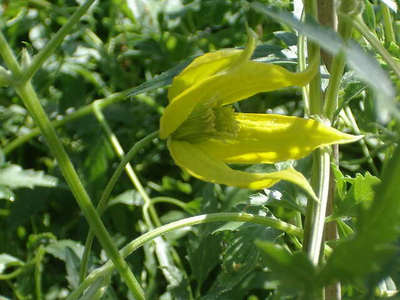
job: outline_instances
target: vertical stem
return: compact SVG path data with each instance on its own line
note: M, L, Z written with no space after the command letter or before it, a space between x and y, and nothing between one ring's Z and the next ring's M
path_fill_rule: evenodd
M30 82L27 82L15 87L16 91L23 101L26 107L40 129L57 161L64 176L81 209L84 213L90 225L106 252L112 260L131 291L139 299L145 299L144 293L136 279L117 249L104 225L92 204L90 199L85 190L67 154L50 123L42 107Z
M381 8L384 22L385 33L385 37L387 44L394 43L396 44L396 38L393 27L393 20L389 8L382 0L380 4Z
M314 265L317 266L320 262L322 251L324 228L329 186L330 164L330 155L328 147L321 147L313 152L313 166L311 183L320 201L319 203L312 200L308 201L306 217L304 230L305 232L303 248ZM310 109L310 115L322 117L322 107L323 109L321 94L321 78L319 72L310 83L309 93ZM317 19L317 4L316 0L304 0L304 4L305 14ZM320 50L319 46L307 40L308 59L313 60L320 57ZM314 294L312 299L316 299L320 300L324 299L324 290L320 289Z
M52 126L39 101L30 81L29 80L14 86L14 87L30 114L41 131L47 142L50 149L55 157L64 176L81 209L85 215L91 227L108 255L115 264L118 271L125 281L128 287L138 299L145 299L144 293L136 279L124 260L118 251L109 234L92 204L65 150L57 136ZM0 32L0 52L5 62L13 73L14 78L22 75L22 70L3 35Z

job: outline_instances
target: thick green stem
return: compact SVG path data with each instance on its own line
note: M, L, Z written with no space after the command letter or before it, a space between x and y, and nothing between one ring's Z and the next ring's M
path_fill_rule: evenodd
M125 281L132 293L139 299L145 299L144 293L136 279L124 260L119 253L103 223L92 204L67 154L50 123L47 116L42 108L30 82L27 82L15 87L15 88L33 118L40 129L57 161L64 176L81 209L85 215L89 223L90 227L94 232L108 255L114 262L118 271Z
M68 20L46 45L36 56L31 64L28 69L24 70L21 80L23 82L31 79L43 64L46 60L56 49L63 41L65 37L69 34L73 26L75 26L81 18L86 12L95 0L87 0L82 4L78 8Z
M181 220L159 227L144 234L128 244L120 252L123 257L127 256L147 242L152 240L170 231L184 227L215 222L229 222L229 221L254 223L274 228L301 238L303 234L302 230L292 225L279 220L266 217L258 216L245 213L213 213L215 214L201 215ZM80 285L77 289L72 292L66 300L77 300L87 287L88 287L100 277L113 271L114 267L112 262L110 261L101 267L93 271Z
M27 81L13 87L18 94L46 140L50 149L57 160L58 164L80 207L84 213L88 221L90 226L94 231L100 242L110 258L114 261L119 272L134 295L139 299L145 299L144 293L136 279L124 260L121 256L118 251L100 218L93 206L70 160L48 119L30 82L31 81ZM14 56L2 34L0 32L0 52L7 65L13 73L13 76L21 75L22 70Z
M308 201L304 232L303 249L307 254L312 263L316 266L319 264L323 253L323 237L329 186L330 162L329 147L321 147L313 152L313 160L312 185L320 201L318 202L310 200ZM323 104L321 94L321 78L319 72L310 83L309 93L310 109L310 116L316 116L322 119ZM304 0L304 6L305 14L317 19L317 2L314 0ZM320 49L318 45L308 41L307 46L309 60L313 60L319 58L320 54ZM311 298L320 300L324 299L324 290L320 289Z

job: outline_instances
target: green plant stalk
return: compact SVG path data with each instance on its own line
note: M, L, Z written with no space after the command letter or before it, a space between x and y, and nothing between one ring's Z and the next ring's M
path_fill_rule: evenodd
M136 279L124 260L121 256L118 251L100 218L93 206L67 154L50 123L50 122L42 107L32 86L30 81L13 86L18 94L46 140L50 149L55 157L66 180L79 205L86 217L90 226L94 231L100 242L110 258L115 262L117 270L124 279L128 287L138 299L145 299L144 293ZM15 68L16 74L13 73L14 78L17 74L21 75L22 71L2 33L0 33L0 52L7 66L14 72L13 68Z
M125 167L125 171L133 184L141 196L145 203L144 207L149 206L151 207L149 209L152 219L152 221L148 216L147 210L144 209L144 214L146 223L149 228L153 228L153 222L158 227L162 225L161 221L160 221L156 211L150 204L151 202L150 198L145 190L136 174L133 169L129 162ZM118 157L122 160L125 155L125 153L117 138L106 121L104 116L100 108L95 101L94 106L94 113L97 119L102 127L108 138Z
M42 244L37 251L36 257L34 277L35 281L35 295L37 300L41 300L43 299L42 290L42 260L46 252L43 248Z
M87 219L91 228L95 234L108 255L115 263L118 271L125 281L132 293L139 299L145 299L144 293L136 279L124 260L120 255L108 232L92 204L90 199L85 190L67 154L50 123L47 116L42 108L30 82L25 83L15 87L16 91L23 101L25 105L41 131L58 163L60 168L80 207Z
M107 97L100 99L96 100L90 104L85 106L70 114L66 115L61 119L52 121L50 123L53 128L56 128L70 122L88 115L94 113L94 104L97 100L97 104L100 108L104 108L124 99L126 97L130 90L126 90L121 92L115 93ZM3 153L6 155L10 153L15 149L35 137L40 135L40 129L36 127L37 128L32 129L29 133L19 137L3 147Z
M158 196L160 197L155 197L151 199L151 205L153 205L159 203L167 203L172 204L177 206L188 213L194 215L196 212L187 206L188 205L184 202L174 198L163 196Z
M116 169L110 180L107 185L100 199L97 207L97 211L100 216L103 213L114 186L124 170L126 165L129 163L137 152L156 138L158 137L158 131L157 131L150 134L138 142L132 147L128 153L122 160ZM93 230L89 230L87 238L85 243L85 247L84 252L82 258L80 272L80 279L81 281L85 278L86 274L89 257L90 251L94 236Z
M382 57L386 62L392 69L397 77L400 79L400 65L392 58L390 54L380 42L378 38L372 33L368 27L364 22L361 16L359 16L353 20L353 25L364 37L370 44Z
M71 30L79 21L93 3L96 0L86 0L83 4L79 6L75 12L70 16L68 20L60 29L51 39L46 45L36 56L29 67L24 71L22 75L21 82L24 82L30 80L43 64L52 54L63 41L66 36L68 35Z
M313 152L313 163L311 184L320 201L308 201L306 215L304 230L303 250L306 252L311 262L316 266L319 264L323 255L323 235L324 231L326 210L329 191L330 165L330 153L328 147L321 147ZM310 115L315 116L319 119L323 119L323 107L321 91L321 78L319 72L310 83L309 88ZM310 15L317 20L317 4L315 0L304 0L304 10L306 15ZM311 61L320 57L320 50L319 46L307 40L307 47L309 60ZM312 297L312 299L320 300L324 299L324 290L320 288Z
M125 167L125 170L132 183L141 196L144 202L142 210L147 229L150 230L154 228L153 221L156 227L163 226L152 203L150 198L147 194L129 162ZM169 257L172 256L178 264L181 270L184 270L182 263L178 254L172 246L167 245L167 243L160 237L154 240L155 244L155 252L163 271L167 268L174 267L172 262ZM125 154L117 138L108 124L100 108L95 103L94 110L95 115L102 127L119 158L122 159ZM170 281L170 275L165 274L166 281ZM189 276L183 271L186 278ZM164 249L161 251L157 250L159 249Z
M127 256L147 242L152 240L166 233L183 227L214 222L227 222L231 221L240 222L246 222L258 224L274 228L295 236L301 238L303 235L303 231L295 226L279 220L245 213L216 213L212 214L201 215L184 219L167 224L152 230L142 235L125 246L120 252L123 257ZM93 271L80 285L80 286L69 295L66 300L77 300L87 287L88 287L95 282L98 277L112 272L114 268L113 263L110 261L101 267Z
M396 44L396 38L395 33L393 27L393 20L390 11L389 7L382 1L381 1L380 5L382 12L384 24L385 33L385 37L387 44L394 43Z
M323 111L326 118L333 124L334 120L333 121L334 114L338 106L338 94L340 86L340 81L343 74L345 63L345 56L341 53L333 58L328 86L326 92L325 101ZM351 37L353 28L352 23L348 21L347 17L339 15L338 26L338 33L346 43Z

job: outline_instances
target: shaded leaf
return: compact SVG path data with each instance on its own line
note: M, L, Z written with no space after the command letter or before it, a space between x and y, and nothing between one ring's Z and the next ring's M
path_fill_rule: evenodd
M70 252L72 250L79 259L81 258L84 250L84 247L79 243L75 241L69 240L59 240L59 241L52 243L48 245L44 248L46 252L61 260L65 262L67 261L67 257L66 255L67 251L66 249L68 248Z
M24 264L24 262L17 258L8 254L4 253L2 254L0 254L0 274L3 274L5 270L9 267L23 266Z
M316 274L315 268L304 252L298 252L292 255L289 251L282 247L269 242L261 241L257 240L256 244L262 251L262 261L273 274L273 276L281 282L280 288L285 291L290 292L294 292L298 295L311 295L312 291L316 288L315 282Z
M58 178L49 175L45 175L44 171L28 170L24 170L20 165L11 164L13 165L8 165L0 169L0 185L6 186L12 188L19 188L23 187L32 188L36 186L51 187L56 187L58 184Z
M71 248L67 246L65 249L65 258L66 258L65 262L67 273L67 279L70 286L70 287L74 289L78 287L79 283L80 258L79 260L79 258Z
M245 226L237 229L237 232L232 232L226 242L226 248L223 253L222 271L219 275L208 293L203 299L218 299L219 296L235 287L247 274L253 270L259 258L259 251L254 245L255 239L261 239L269 241L274 241L282 234L274 229L252 224L253 226Z

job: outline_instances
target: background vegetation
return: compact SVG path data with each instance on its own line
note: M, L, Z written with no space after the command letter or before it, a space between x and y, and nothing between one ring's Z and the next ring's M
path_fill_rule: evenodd
M345 132L366 135L360 142L339 147L339 167L332 167L337 189L335 203L330 220L337 220L340 240L352 236L340 245L325 269L313 266L300 251L302 241L296 234L252 223L220 222L177 229L137 250L126 259L149 299L301 299L311 299L309 293L338 279L342 282L343 299L370 299L393 296L399 285L398 249L394 245L398 235L400 191L394 184L400 179L398 151L399 132L398 114L399 75L359 28L351 36L357 44L353 54L346 52L348 65L340 83L340 106L334 126ZM158 129L160 117L167 102L167 84L195 57L203 53L224 48L243 46L247 39L246 24L259 34L259 45L254 56L293 70L297 68L298 40L295 29L324 46L331 39L315 22L301 28L289 15L281 15L282 11L293 12L299 1L185 0L111 0L95 2L33 77L32 83L42 106L50 119L86 190L96 207L122 155L113 136L126 152L137 142ZM79 286L81 258L89 228L88 223L62 175L59 166L27 109L12 86L3 86L0 93L0 299L64 299ZM191 177L174 164L163 140L154 139L130 161L134 171L119 178L101 218L118 249L152 229L144 217L146 198L152 200L161 225L200 214L223 212L242 212L271 217L300 226L306 210L306 198L294 185L284 182L264 191L247 190L205 183ZM18 60L27 61L44 47L83 1L7 0L0 5L0 28ZM367 29L387 52L398 68L400 33L396 1L364 1L362 16ZM303 92L297 87L260 94L235 106L240 111L304 116ZM116 272L111 279L105 276L94 283L84 299L95 299L104 291L103 299L134 299L122 279ZM93 271L109 260L105 249L95 239L90 254L88 272ZM306 175L311 174L311 156L296 163L296 168ZM259 165L249 167L254 171L270 171L285 167L279 164L275 166ZM322 68L322 86L326 87L330 72ZM262 5L271 5L279 10L268 10ZM329 246L335 248L337 241L330 241ZM330 53L343 55L333 48ZM0 64L6 68L6 58Z

